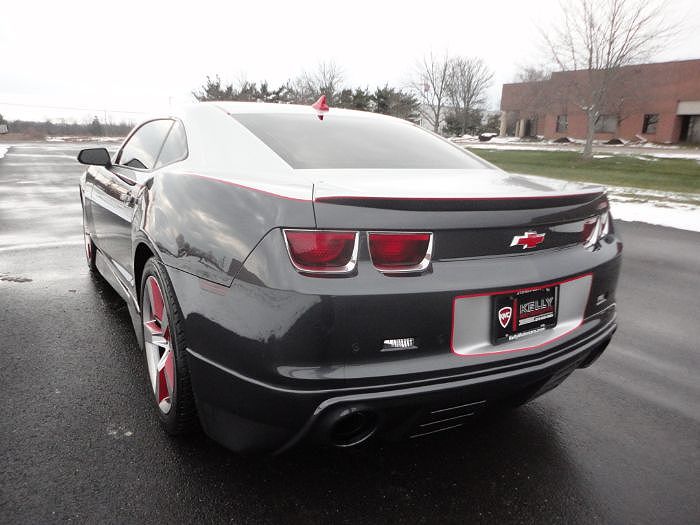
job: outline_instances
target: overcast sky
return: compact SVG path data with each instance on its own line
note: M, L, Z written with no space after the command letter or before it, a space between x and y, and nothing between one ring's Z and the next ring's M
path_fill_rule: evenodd
M173 105L193 101L190 92L202 84L206 76L218 74L228 82L243 77L254 82L265 78L274 86L306 70L313 70L320 61L334 60L343 70L345 81L349 86L406 85L421 55L431 52L481 56L495 72L490 105L496 109L502 83L512 81L520 65L544 62L538 42L538 27L545 27L557 19L557 0L443 1L342 1L310 2L298 1L218 2L161 0L22 1L4 0L0 6L0 112L8 119L68 118L82 120L108 111L110 119L140 120L139 112L156 112ZM669 15L686 23L683 33L656 60L700 58L700 0L669 0ZM85 108L64 110L38 106ZM116 110L133 111L131 115Z

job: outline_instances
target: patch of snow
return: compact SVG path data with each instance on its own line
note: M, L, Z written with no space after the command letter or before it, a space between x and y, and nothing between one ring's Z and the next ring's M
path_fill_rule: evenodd
M644 143L637 145L640 147L656 149L680 149L680 146L671 144L661 144L649 142L644 142Z
M687 150L689 151L665 152L655 152L648 154L654 157L660 158L681 159L685 159L700 160L700 151L696 150Z
M478 136L475 136L466 134L458 137L450 137L449 140L453 142L458 143L477 142L478 140Z
M607 190L607 194L610 204L612 214L615 220L644 222L650 224L692 231L700 232L700 193L685 193L616 186L604 186ZM541 177L529 175L522 176L533 179L540 179Z
M487 142L471 144L467 147L474 149L488 149L496 151L510 150L517 151L579 151L578 145L573 144L552 144L552 145L545 143L540 144L536 143L516 143L500 142L498 137L496 137Z
M656 190L645 189L630 187L623 187L610 185L606 186L609 194L616 197L629 196L637 200L654 201L688 202L700 206L700 194L694 193L685 193Z
M603 145L597 144L595 147L597 152L593 158L604 158L612 156L628 156L640 160L650 161L660 158L700 160L700 149L694 148L681 149L679 146L667 145L630 144L626 145ZM525 151L569 151L580 152L582 141L573 138L571 143L537 142L525 141L512 137L494 137L488 142L469 144L468 148L479 149ZM456 142L467 142L457 138ZM648 147L652 151L645 151Z
M597 154L593 155L593 158L600 159L607 158L611 158L614 156L612 155Z
M125 137L111 137L107 136L103 137L72 136L52 136L44 138L46 142L121 142Z
M39 158L37 157L46 158L65 158L73 160L75 158L71 155L59 154L39 154L17 153L10 153L6 155L9 157L24 157Z
M670 192L623 187L609 186L608 191L608 197L611 204L612 215L616 220L641 222L692 231L700 232L700 194Z
M9 149L9 146L6 146L0 145L0 159L2 159L5 155Z
M646 202L631 202L611 201L611 211L613 216L616 220L629 221L634 221L692 231L700 232L700 206L677 204L662 205Z
M499 144L522 143L526 143L521 139L517 137L501 136L497 136L493 138L492 138L490 142Z

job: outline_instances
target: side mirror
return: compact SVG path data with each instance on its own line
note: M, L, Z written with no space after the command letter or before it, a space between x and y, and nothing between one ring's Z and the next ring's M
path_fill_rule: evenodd
M84 149L79 152L77 159L80 163L88 165L94 165L107 167L111 166L111 159L108 151L104 148L91 148L87 149Z

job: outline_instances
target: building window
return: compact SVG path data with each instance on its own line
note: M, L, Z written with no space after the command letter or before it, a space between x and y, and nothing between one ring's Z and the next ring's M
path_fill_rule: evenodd
M556 132L559 133L563 133L567 132L568 128L568 116L566 115L559 115L557 116L556 125Z
M618 117L615 115L600 115L596 121L594 127L594 131L598 133L614 133L617 131Z
M656 130L659 119L659 114L645 114L643 122L642 133L647 134L652 134L656 133Z

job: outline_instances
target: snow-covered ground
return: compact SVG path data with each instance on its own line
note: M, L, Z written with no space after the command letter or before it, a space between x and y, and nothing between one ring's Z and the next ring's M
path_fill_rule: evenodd
M7 152L9 148L9 146L4 145L0 145L0 159L2 159Z
M680 204L670 204L662 203L658 204L618 201L611 199L611 208L613 216L616 220L629 221L635 221L662 226L698 232L700 232L700 207Z
M647 160L652 161L658 158L667 158L688 159L700 161L700 148L681 147L677 145L665 145L646 142L629 142L618 145L607 145L597 140L594 144L595 158L605 158L620 155L632 156L640 160ZM573 138L571 143L557 143L550 141L528 141L513 137L494 137L486 142L480 142L478 137L467 135L451 139L455 143L474 149L529 151L580 151L584 142Z
M50 137L46 137L45 141L48 142L121 142L125 137L89 137L59 136L52 136Z
M650 224L692 231L700 232L700 194L694 193L682 193L642 189L638 188L602 185L606 187L612 214L615 220L642 222ZM531 175L521 175L529 178L540 179L545 182L547 178Z
M612 214L615 219L625 221L635 221L693 231L700 232L700 194L666 192L619 187L609 187L608 195L611 205Z
M700 232L700 194L669 192L609 186L609 198L614 219L625 221L635 221L687 230ZM700 178L700 148L688 148L675 145L663 145L646 142L628 143L617 145L607 145L597 141L594 145L594 158L600 159L609 158L618 155L623 155L643 161L654 162L662 158L668 158L696 160L699 165L698 174ZM487 142L480 142L477 136L465 136L452 139L455 143L474 149L536 151L580 151L583 141L574 139L571 143L554 143L550 141L524 141L515 137L494 137Z

